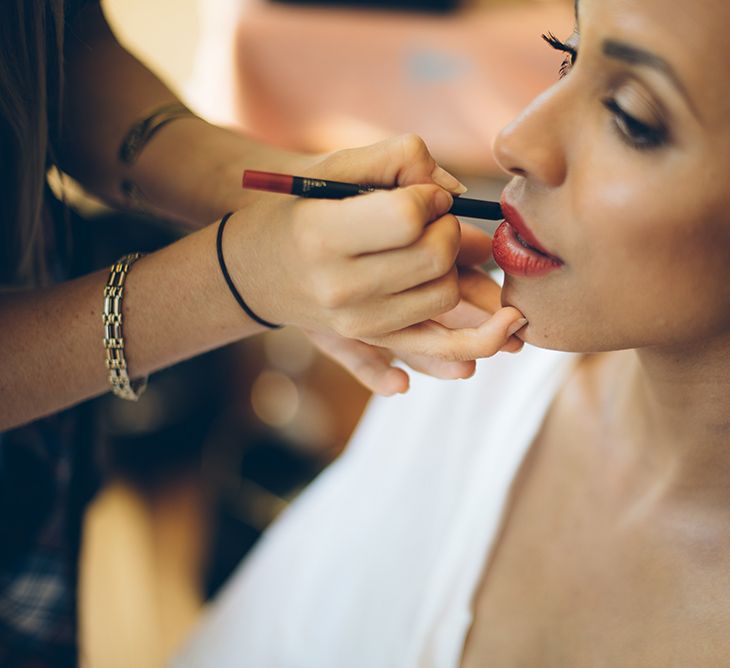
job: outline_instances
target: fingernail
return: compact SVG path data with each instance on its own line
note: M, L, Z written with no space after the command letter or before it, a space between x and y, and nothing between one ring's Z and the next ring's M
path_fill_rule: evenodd
M434 182L453 194L458 195L464 194L467 190L467 189L461 182L448 172L439 166L436 166L431 175Z
M528 320L525 318L521 318L514 322L510 325L507 331L507 337L511 336L528 324Z
M437 190L435 196L434 203L436 207L439 212L444 212L448 211L451 207L453 203L453 199L451 195L444 190Z

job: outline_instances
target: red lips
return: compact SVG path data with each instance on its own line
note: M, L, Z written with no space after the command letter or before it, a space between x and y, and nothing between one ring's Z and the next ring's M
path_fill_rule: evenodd
M505 220L496 230L493 240L493 255L496 262L507 274L527 277L544 275L563 266L563 261L551 254L543 247L526 224L516 209L505 201L503 196L501 204Z

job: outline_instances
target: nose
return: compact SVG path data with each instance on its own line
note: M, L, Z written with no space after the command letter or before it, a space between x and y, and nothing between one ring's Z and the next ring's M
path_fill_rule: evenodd
M562 84L557 84L540 95L514 120L500 132L495 141L494 152L498 164L506 171L514 175L525 177L549 187L558 187L565 181L567 174L566 145L566 109L570 108L562 97L564 88Z

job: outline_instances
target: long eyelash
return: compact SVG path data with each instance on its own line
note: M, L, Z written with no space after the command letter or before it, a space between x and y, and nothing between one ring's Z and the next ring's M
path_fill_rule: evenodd
M573 64L577 58L578 53L576 49L557 38L552 32L541 34L542 39L554 49L567 53L571 56Z
M542 39L553 48L559 51L567 53L568 55L561 65L559 71L559 77L562 79L569 72L571 68L576 63L578 53L576 49L557 38L552 32L549 32L541 35Z

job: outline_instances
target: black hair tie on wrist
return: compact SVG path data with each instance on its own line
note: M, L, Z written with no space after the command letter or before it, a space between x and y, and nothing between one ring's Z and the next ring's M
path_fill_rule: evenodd
M270 329L281 329L282 325L273 324L256 315L247 304L235 286L229 274L223 257L222 244L223 231L226 224L233 212L229 212L224 215L219 224L216 243L218 259L221 271L226 282L231 292L238 303L245 313L254 321Z

